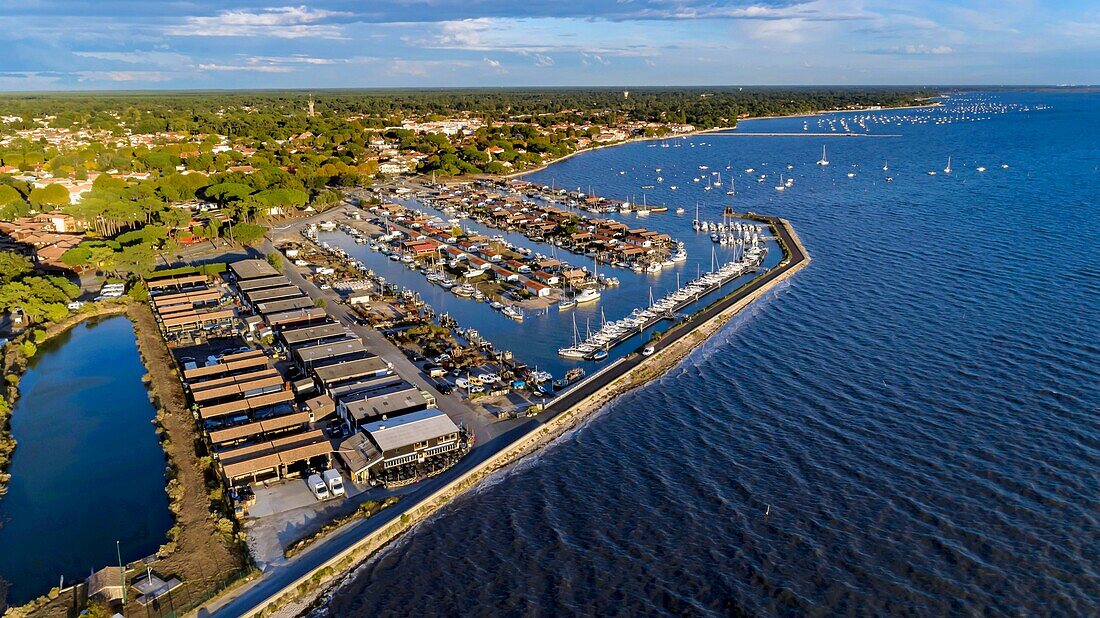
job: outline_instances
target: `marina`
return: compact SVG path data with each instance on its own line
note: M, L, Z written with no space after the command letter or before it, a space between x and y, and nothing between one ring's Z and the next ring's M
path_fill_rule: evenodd
M1095 94L1001 93L952 98L943 108L742 121L737 131L798 132L803 125L867 116L866 127L905 135L891 140L829 140L826 167L816 167L822 144L790 137L743 137L690 148L710 136L671 141L681 148L632 144L575 157L527 178L574 188L594 183L607 196L627 197L660 172L666 181L649 195L650 203L681 197L689 215L648 217L647 225L669 224L689 246L688 272L718 244L689 228L698 195L701 220L719 221L726 205L789 218L815 259L789 285L735 319L664 378L615 402L564 444L435 517L403 537L399 552L382 553L324 603L336 614L458 613L471 602L490 605L513 599L548 613L653 611L656 582L671 582L684 596L670 600L670 612L768 615L861 612L875 614L1094 614L1096 578L1088 537L1095 528L1093 467L1097 305L1089 271L1075 265L1092 262L1097 204L1076 185L1096 179L1094 145L1100 100ZM726 164L774 176L794 164L795 189L777 193L773 183L738 182L736 201L682 180ZM1003 248L1026 242L1032 230L1053 230L1049 248L1025 259ZM440 598L424 568L472 593ZM623 289L633 290L622 311L647 302L646 284L624 277ZM456 570L433 565L440 555L457 555L484 568ZM579 328L599 320L599 306L575 318ZM573 317L566 311L560 329L571 339ZM953 174L925 175L943 169L950 154ZM396 586L410 587L399 599L386 593ZM1052 103L1056 113L1033 111L1042 103ZM959 121L969 114L989 120Z
M767 251L756 239L739 258L705 274L655 301L651 297L649 306L644 309L635 308L629 316L610 322L603 319L600 329L581 342L574 322L574 345L559 349L558 354L567 358L591 360L602 354L605 358L610 349L637 336L643 335L645 331L662 321L677 319L679 311L699 301L709 294L718 290L727 283L757 269Z

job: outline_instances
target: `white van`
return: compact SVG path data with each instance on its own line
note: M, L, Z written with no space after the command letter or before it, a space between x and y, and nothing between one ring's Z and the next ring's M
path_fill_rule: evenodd
M337 497L345 495L345 491L341 475L334 468L323 471L322 476L332 496Z
M330 493L327 485L320 475L315 474L308 476L307 485L318 501L330 498Z

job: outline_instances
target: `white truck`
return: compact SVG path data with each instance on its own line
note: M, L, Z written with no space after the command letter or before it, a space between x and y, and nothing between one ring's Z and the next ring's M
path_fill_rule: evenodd
M331 469L323 471L322 476L333 498L345 495L345 490L342 478L338 471Z
M308 476L307 485L317 500L325 500L331 497L328 486L320 475L315 474Z

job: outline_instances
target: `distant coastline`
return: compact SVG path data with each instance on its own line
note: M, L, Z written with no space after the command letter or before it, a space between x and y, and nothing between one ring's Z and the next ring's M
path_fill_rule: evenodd
M890 110L920 109L942 107L943 103L940 100L925 104L901 106L884 106L879 109L845 110L822 110L808 113L761 116L754 116L738 119L737 124L730 126L720 126L671 135L659 136L642 136L577 150L561 157L546 162L531 168L498 176L490 175L481 175L477 178L494 178L513 179L545 170L551 166L581 154L607 148L648 141L676 139L727 131L734 131L740 123L754 120L811 117L829 114L864 112L878 112ZM452 179L457 182L464 182L461 177Z

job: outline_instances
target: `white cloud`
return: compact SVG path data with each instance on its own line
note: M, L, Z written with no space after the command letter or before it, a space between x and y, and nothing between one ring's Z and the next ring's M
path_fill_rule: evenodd
M339 60L331 58L322 58L307 56L250 56L245 61L250 64L261 64L292 65L296 64L305 65L330 65L339 62L346 62L346 60Z
M910 44L904 46L875 50L871 53L906 55L944 55L954 53L954 49L952 47L945 45L930 46L921 44Z
M235 72L284 73L288 73L295 72L295 68L287 66L263 65L236 65L214 64L199 64L198 68L202 71Z
M225 10L214 16L187 16L183 23L166 29L166 35L177 36L253 37L260 36L289 39L306 38L337 39L344 38L343 30L339 25L327 22L337 17L346 16L346 13L311 8L303 5L295 7L274 7L252 12L241 10Z
M555 62L553 58L549 56L541 54L534 54L536 67L547 67L554 66Z
M76 73L79 82L98 81L123 82L163 82L168 81L174 77L171 73L155 71L81 71Z
M183 66L190 65L192 61L191 57L181 54L162 51L149 51L135 50L126 52L100 51L74 51L73 54L79 57L135 64L148 64L160 66Z
M505 73L506 71L499 60L491 59L486 57L481 60L493 70L499 73Z

